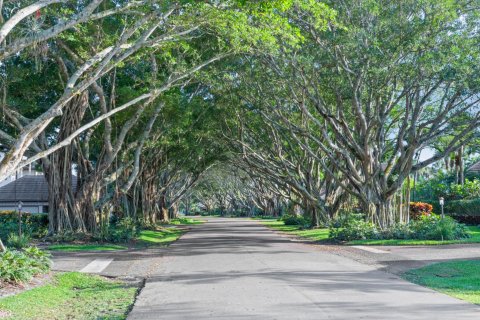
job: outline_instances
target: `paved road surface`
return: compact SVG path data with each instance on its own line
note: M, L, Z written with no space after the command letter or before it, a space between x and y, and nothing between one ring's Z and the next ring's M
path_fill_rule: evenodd
M361 263L340 255L331 253L323 247L293 242L265 228L256 222L238 219L211 219L208 223L196 227L171 246L140 294L129 319L327 319L480 319L480 311L478 307L407 282L392 274L377 270L375 266Z

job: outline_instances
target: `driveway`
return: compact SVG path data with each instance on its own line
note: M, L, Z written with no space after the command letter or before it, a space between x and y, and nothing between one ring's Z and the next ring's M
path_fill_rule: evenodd
M198 226L185 235L164 252L161 263L157 265L146 282L128 319L480 319L480 311L478 307L405 281L395 275L378 270L378 266L362 263L332 251L326 246L318 246L294 242L271 231L254 221L238 219L222 219L218 218Z

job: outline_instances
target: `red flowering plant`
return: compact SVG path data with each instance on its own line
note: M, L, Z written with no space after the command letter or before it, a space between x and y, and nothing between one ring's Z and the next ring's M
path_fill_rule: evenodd
M415 220L418 219L423 216L430 216L432 213L433 207L431 204L420 202L410 202L410 217Z

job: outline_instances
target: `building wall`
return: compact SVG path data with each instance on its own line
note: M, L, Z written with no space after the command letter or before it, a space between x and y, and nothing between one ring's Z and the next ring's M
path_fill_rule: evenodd
M48 211L48 203L41 203L37 202L33 203L25 203L24 201L22 208L22 212L35 213L47 213ZM0 211L14 211L18 210L18 205L19 204L10 202L11 203L0 203Z

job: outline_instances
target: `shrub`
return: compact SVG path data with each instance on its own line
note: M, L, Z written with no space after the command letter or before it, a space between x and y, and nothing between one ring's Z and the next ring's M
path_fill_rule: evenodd
M431 214L434 207L430 204L422 202L410 202L409 210L410 212L410 217L413 219L418 219L423 216L427 216Z
M86 234L87 233L68 231L65 231L54 234L47 239L52 242L57 242L61 243L66 242L83 241L87 241L91 240L91 239L90 235Z
M454 240L468 238L467 230L465 226L459 223L450 217L441 218L440 216L433 214L420 216L417 220L413 220L408 224L397 224L387 229L383 230L378 229L374 224L366 221L362 216L351 214L349 218L345 219L341 226L332 225L330 229L330 238L341 241L346 241L370 239L410 239L433 240Z
M14 233L10 233L7 240L7 244L9 247L13 247L17 249L21 249L27 247L31 239L31 237L27 234L23 233L20 237L18 234Z
M310 227L311 223L306 219L302 216L292 215L283 215L281 219L284 223L286 225L296 225L306 228Z
M364 215L360 214L348 214L330 228L329 233L330 238L341 241L346 241L366 239L371 239L378 238L379 233L377 228L373 223L365 221Z
M128 242L134 238L138 235L138 230L135 222L132 218L128 217L122 219L117 223L111 227L109 231L108 240L115 243L124 242Z
M45 252L36 247L32 246L30 247L29 247L24 250L24 254L31 259L31 267L35 270L35 274L39 274L48 272L50 270L52 262L50 259L50 254L49 254Z
M48 272L51 266L51 260L49 259L49 255L35 247L31 247L22 251L10 250L0 253L0 281L11 283L20 283L29 281L36 275Z
M398 223L393 226L387 230L383 231L381 237L384 239L410 239L414 238L414 233L411 228L409 224L402 223Z
M477 225L480 224L480 199L473 199L471 200L464 200L446 201L444 209L445 213L451 216L457 220L464 223Z
M22 213L22 232L31 236L40 237L47 235L48 223L48 214L38 214ZM19 228L18 223L18 212L14 211L0 211L0 238L5 241L7 241L8 237L11 233L17 233Z
M433 214L429 216L424 216L417 220L412 221L410 224L410 229L411 227L413 237L417 239L430 240L453 240L465 238L468 238L468 234L465 226L459 223L452 218L447 216L442 219L440 216Z

